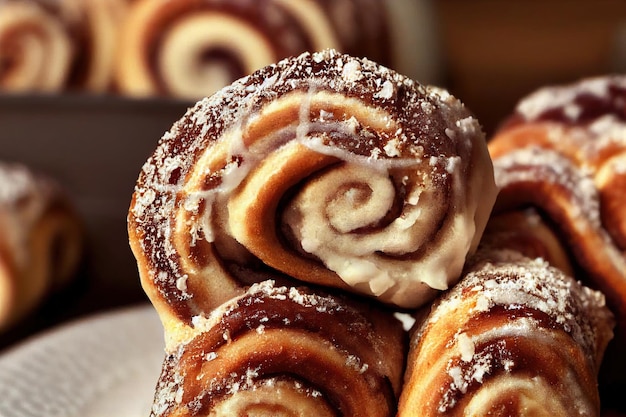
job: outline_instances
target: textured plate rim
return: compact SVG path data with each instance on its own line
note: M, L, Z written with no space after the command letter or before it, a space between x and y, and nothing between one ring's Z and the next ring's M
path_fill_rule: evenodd
M151 395L157 380L164 354L162 328L155 310L149 305L139 305L112 310L77 319L34 336L0 355L0 417L92 417L116 414L130 417L147 415L152 400ZM133 388L130 393L123 387Z

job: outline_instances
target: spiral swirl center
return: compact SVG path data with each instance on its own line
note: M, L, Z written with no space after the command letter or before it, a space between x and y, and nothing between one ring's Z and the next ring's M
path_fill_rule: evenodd
M329 183L337 185L336 190L323 210L331 226L341 233L348 233L364 227L373 226L388 213L391 208L395 190L389 178L382 176L372 177L371 172L367 173L363 171L353 172L347 183L345 180L347 173L343 169L330 172L319 185L323 188L327 188Z

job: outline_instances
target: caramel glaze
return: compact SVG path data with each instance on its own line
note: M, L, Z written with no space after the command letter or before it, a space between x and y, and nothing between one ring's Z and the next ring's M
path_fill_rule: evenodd
M582 80L582 83L589 81L598 81L602 83L604 89L599 95L597 91L587 90L579 85L574 84L566 86L547 87L546 92L551 88L553 95L563 92L570 94L568 98L555 105L547 102L544 108L537 112L531 117L526 116L518 110L504 122L501 128L510 128L530 121L537 122L554 122L574 126L584 126L594 122L601 117L613 116L622 122L626 122L626 109L624 101L626 94L626 86L622 76L609 76L603 79ZM568 106L575 106L577 110L575 114L568 112Z
M515 372L517 377L529 380L536 376L536 367L545 367L549 370L556 363L561 363L564 358L558 356L553 353L549 354L539 354L534 343L514 338L506 338L492 344L476 346L477 354L492 357L491 370L489 377L495 379L510 372L502 365L503 361L516 361ZM499 395L489 403L488 416L513 416L522 415L523 406L518 392L512 390ZM466 393L456 391L446 399L455 403L454 409L463 410L481 387L481 383L474 381L468 385ZM541 375L549 385L556 386L562 385L558 373L551 374L547 372ZM589 392L594 392L595 378L587 381L577 381L586 383ZM450 366L470 366L459 359L450 362ZM462 411L441 413L442 415L459 416L465 415Z
M626 117L626 77L616 75L582 80L571 85L547 87L532 94L520 102L515 111L503 124L490 143L490 153L496 160L511 150L534 146L542 148L552 149L561 154L577 169L583 171L596 181L600 203L600 216L602 224L620 250L626 252L626 216L620 208L624 206L623 191L626 181L625 176L620 173L624 162L617 163L609 180L597 178L603 167L614 158L618 158L625 153L626 145L625 139ZM508 200L508 193L505 188L506 195L503 199Z
M400 389L406 342L404 333L399 323L388 313L336 297L315 293L305 288L278 288L268 281L253 287L249 293L223 306L209 320L211 324L191 341L166 358L156 394L155 403L160 412L152 414L160 416L177 415L204 416L229 397L237 397L241 392L251 390L269 380L283 381L302 395L316 398L337 415L364 416L390 416L394 414ZM266 412L276 407L290 408L288 404L268 400L252 405ZM317 411L313 409L306 414L315 416Z
M541 369L540 376L547 384L555 389L554 395L559 396L564 403L571 401L567 392L570 381L563 383L562 369L557 368L568 361L579 362L588 360L574 347L569 346L560 352L537 349L537 342L516 337L502 338L496 342L477 345L475 355L488 357L492 358L490 364L491 370L487 378L495 380L501 377L514 373L516 378L531 380L538 377L537 369ZM494 398L490 398L487 416L502 417L524 415L525 406L519 392L515 390L508 390ZM470 403L471 399L483 386L474 380L468 387L466 392L455 391L447 400L455 402L454 411L440 414L450 416L462 416L466 414L462 411ZM600 401L597 392L597 380L592 372L577 376L574 383L581 386L583 391L589 396L586 400L599 405ZM467 367L472 365L457 359L449 365ZM515 362L513 370L505 368L503 363ZM599 414L599 408L594 411Z
M603 291L611 304L622 315L626 313L626 287L623 283L626 263L615 250L597 250L607 245L607 234L593 219L582 216L573 218L577 207L585 207L598 202L597 195L587 195L576 192L575 188L583 179L578 168L564 160L560 160L562 169L556 170L552 165L526 165L521 163L496 170L503 177L515 179L507 183L504 187L494 209L495 213L503 213L521 207L533 207L538 209L554 226L558 232L562 244L572 255L571 262L577 270L577 275L588 284ZM530 255L525 248L516 248Z
M491 216L481 243L482 247L499 248L508 248L524 254L530 258L542 258L552 265L558 268L570 276L574 276L576 266L573 261L574 256L567 248L563 246L553 224L549 223L536 209L531 208L521 211L508 211Z

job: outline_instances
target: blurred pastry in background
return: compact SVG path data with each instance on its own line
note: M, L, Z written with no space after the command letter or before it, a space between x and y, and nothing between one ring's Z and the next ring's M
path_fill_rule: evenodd
M63 89L69 76L75 51L74 44L63 23L58 17L49 12L36 2L22 1L6 1L0 4L0 84L2 90L11 92L34 91L53 92Z
M33 311L46 297L68 285L76 275L81 259L83 248L83 232L82 225L67 196L59 184L47 176L36 173L24 165L12 163L0 163L0 330L5 330Z
M366 57L426 84L438 81L438 62L433 13L428 0L270 0L266 1L224 0L1 0L0 5L0 92L37 92L52 93L69 92L108 93L144 97L160 96L195 100L209 95L239 78L285 57L331 48L360 57Z
M426 2L410 0L281 0L259 1L227 0L138 0L132 4L123 29L116 69L116 83L121 93L137 96L170 96L189 99L197 99L209 95L239 78L278 60L307 51L312 52L330 48L359 57L366 57L426 83L430 82L434 72L430 69L435 63L430 24L415 24L420 21L431 22L428 18L420 19L430 12Z
M74 61L73 71L70 78L70 88L91 92L111 92L114 86L113 80L114 64L117 49L120 42L120 29L128 10L128 0L61 0L66 13L73 23L79 50Z
M125 0L5 0L0 3L0 91L15 92L39 92L50 93L76 89L81 91L100 92L110 90L112 86L113 61L118 42L118 26L123 20L127 5Z

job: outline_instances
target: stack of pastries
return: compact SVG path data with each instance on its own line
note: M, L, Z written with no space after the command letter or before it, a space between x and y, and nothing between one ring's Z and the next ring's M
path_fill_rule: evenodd
M414 0L274 0L260 1L238 0L2 0L0 4L0 91L116 93L136 97L163 96L194 100L210 94L237 79L282 58L310 50L333 48L358 56L367 56L410 75L429 76L430 71L418 55L430 55L427 28L429 10ZM415 25L422 20L426 25Z
M501 174L511 164L490 149L479 122L461 102L442 89L423 85L376 63L330 50L287 58L246 76L197 103L164 135L139 175L128 215L129 238L145 290L163 322L167 352L153 402L152 416L290 415L401 416L461 415L466 416L596 416L600 414L599 370L616 321L620 325L619 295L608 294L610 312L604 297L623 276L623 249L612 249L614 275L600 276L581 261L585 247L575 256L539 206L514 187L517 177ZM561 194L549 193L537 199L550 207ZM535 235L520 223L540 224ZM398 319L410 314L415 324L411 327ZM606 245L617 232L603 231Z

